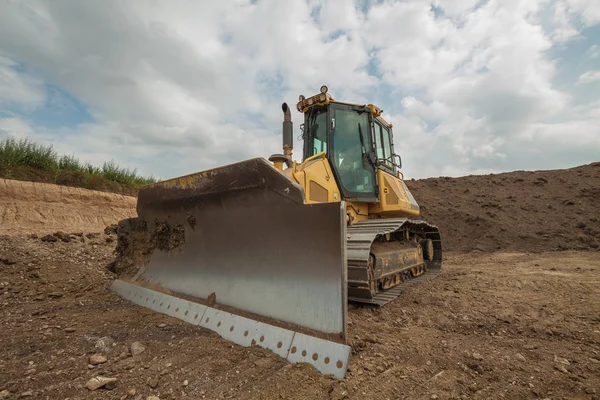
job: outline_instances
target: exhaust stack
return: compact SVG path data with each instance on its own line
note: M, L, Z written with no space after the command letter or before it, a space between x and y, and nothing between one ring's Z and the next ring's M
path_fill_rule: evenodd
M282 103L282 108L284 115L284 120L282 125L283 131L283 147L284 155L286 159L286 164L288 168L292 165L293 136L293 123L291 119L291 113L290 109L286 103Z

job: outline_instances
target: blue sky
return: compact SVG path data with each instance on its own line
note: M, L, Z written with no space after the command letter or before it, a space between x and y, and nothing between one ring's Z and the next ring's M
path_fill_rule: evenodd
M407 177L474 174L521 169L566 168L600 159L600 3L594 0L416 1L239 1L233 2L105 2L90 4L56 1L13 2L0 4L0 137L29 137L96 164L111 159L147 174L166 178L280 151L281 101L294 104L299 94L312 95L325 83L334 97L341 100L379 105L394 125L396 149L402 156ZM302 116L295 112L296 137ZM301 142L294 151L300 158Z

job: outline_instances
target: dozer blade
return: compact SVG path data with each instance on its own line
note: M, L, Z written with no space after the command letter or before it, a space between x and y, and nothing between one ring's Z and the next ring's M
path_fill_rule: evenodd
M120 228L133 231L123 242L128 249L119 252L132 257L138 270L131 280L115 282L114 290L132 301L217 331L222 336L243 345L254 343L272 350L293 362L309 362L322 372L344 377L350 350L345 344L347 301L345 203L332 203L305 205L303 190L261 157L243 162L147 186L140 190L137 208L139 219L135 221L125 220ZM182 299L181 295L211 300L207 302Z

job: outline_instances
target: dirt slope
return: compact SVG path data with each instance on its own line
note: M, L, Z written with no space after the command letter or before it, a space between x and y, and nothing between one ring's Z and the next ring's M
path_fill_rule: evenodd
M406 182L422 209L422 218L440 227L445 249L452 251L485 251L510 250L523 251L574 250L597 250L600 246L600 162L565 170L541 171L529 172L521 171L499 174L453 178L434 178Z
M152 394L162 399L396 399L475 399L506 398L595 399L600 391L600 259L592 252L558 252L534 255L502 253L488 254L452 254L446 262L444 273L433 281L407 289L404 295L384 309L354 308L349 311L349 337L353 352L346 380L339 381L319 374L308 365L292 365L259 347L243 348L219 338L215 333L151 311L121 299L108 290L112 277L105 267L113 259L113 244L105 234L80 241L45 243L32 238L0 237L0 330L0 398L67 399L145 399ZM89 379L97 375L118 378L116 389L91 392L83 386ZM94 366L88 365L91 354L103 353L108 361ZM129 346L138 340L147 348L140 355L131 355ZM104 349L95 347L101 337L109 337L116 343ZM134 388L136 395L126 395Z
M136 216L135 207L137 200L133 197L85 189L49 184L0 179L0 235L33 233L44 234L57 231L74 232L102 232L107 225L116 223L121 219Z

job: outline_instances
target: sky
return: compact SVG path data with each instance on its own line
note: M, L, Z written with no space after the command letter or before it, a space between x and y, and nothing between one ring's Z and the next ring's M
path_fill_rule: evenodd
M405 177L456 176L517 170L560 169L600 160L600 0L471 0L397 1L354 0L188 1L33 1L0 0L0 137L30 138L98 165L110 159L144 174L165 179L255 157L264 157L281 152L282 101L294 107L299 95L312 96L325 84L335 99L362 104L374 103L384 110L384 117L393 124L396 152L402 156ZM293 112L295 136L300 136L301 113ZM297 160L302 158L302 142L297 140L294 151Z

